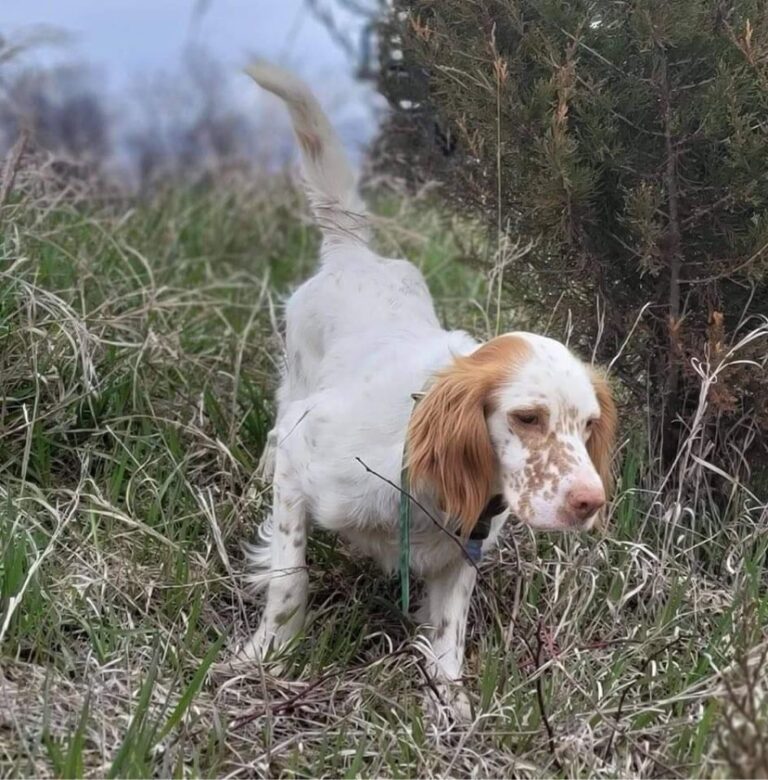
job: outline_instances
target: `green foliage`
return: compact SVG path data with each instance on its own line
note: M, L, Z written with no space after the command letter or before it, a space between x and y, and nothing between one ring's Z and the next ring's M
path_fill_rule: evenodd
M596 302L603 322L597 356L607 359L616 355L639 316L642 321L616 364L631 389L645 386L648 373L655 402L650 411L661 432L677 414L688 420L698 398L698 377L690 369L691 359L719 361L723 350L756 323L749 316L768 313L768 8L762 0L574 0L402 0L396 2L383 45L382 87L396 103L410 95L415 106L400 109L390 129L425 128L414 145L414 134L384 136L381 148L395 147L410 178L437 179L453 205L537 246L507 272L511 297L534 321L549 322L557 305L559 321L573 323L579 345L590 352L599 329ZM764 436L768 429L768 388L755 388L756 369L741 367L720 378L729 391L711 399L715 411L735 418L751 412ZM445 156L441 164L423 149L435 146L435 124ZM752 355L763 362L768 349L763 338Z

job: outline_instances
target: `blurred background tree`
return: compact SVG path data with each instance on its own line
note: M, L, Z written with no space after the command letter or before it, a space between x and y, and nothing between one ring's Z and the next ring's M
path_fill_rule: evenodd
M534 249L505 269L504 279L519 312L542 325L554 316L581 349L604 361L614 358L625 387L649 410L654 438L668 465L673 460L697 403L701 381L694 368L698 361L714 367L732 345L768 313L768 4L761 0L395 0L380 39L380 86L395 110L378 139L378 158L389 171L394 166L412 186L435 179L454 208L480 217L517 240L536 242ZM765 339L757 339L749 352L764 370L738 365L719 377L710 392L708 430L714 459L742 474L749 469L744 452L756 461L765 457L768 427L768 387Z

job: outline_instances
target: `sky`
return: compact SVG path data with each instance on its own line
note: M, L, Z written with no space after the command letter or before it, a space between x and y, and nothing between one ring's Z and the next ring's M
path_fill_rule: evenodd
M275 112L275 102L261 94L240 71L251 55L258 55L294 69L312 86L347 143L363 146L375 130L375 115L382 102L369 85L354 81L350 59L308 7L307 0L0 0L0 34L12 40L36 25L48 25L66 32L67 42L26 53L25 64L65 62L86 62L102 83L106 94L115 101L154 77L175 72L185 48L191 44L202 45L232 74L227 89L248 113ZM333 14L337 28L358 38L362 19L340 8L330 0L317 0L316 5Z

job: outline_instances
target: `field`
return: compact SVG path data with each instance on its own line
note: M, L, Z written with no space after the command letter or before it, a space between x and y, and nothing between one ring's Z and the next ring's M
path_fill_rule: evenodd
M228 668L229 651L256 626L260 603L244 588L241 542L251 539L269 504L269 486L260 481L257 465L273 413L271 402L280 359L280 299L314 264L317 235L306 223L301 201L280 177L253 184L170 190L141 203L71 192L30 171L0 210L0 772L4 776L520 776L764 776L768 771L768 703L765 699L768 517L757 496L737 484L727 496L707 494L706 467L690 469L702 483L695 503L667 488L644 438L642 413L625 409L617 496L604 531L582 536L539 536L511 527L498 551L486 560L470 618L467 684L477 715L468 726L432 722L423 711L427 691L416 633L397 608L397 583L379 576L370 562L353 559L331 536L315 535L310 548L312 598L307 632L284 656L281 676L270 667ZM379 240L389 252L407 253L426 273L444 323L485 336L518 326L494 284L460 262L466 243L481 240L467 226L440 218L428 203L388 198L379 204Z

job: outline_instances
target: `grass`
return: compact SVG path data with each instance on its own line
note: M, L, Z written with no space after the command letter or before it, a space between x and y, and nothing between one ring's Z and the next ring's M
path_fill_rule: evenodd
M255 470L273 414L271 403L280 351L278 328L281 295L313 269L317 235L304 223L299 202L282 181L260 182L258 189L171 190L142 205L74 196L29 172L0 212L0 767L3 776L552 776L759 776L762 745L768 738L763 659L768 613L765 566L768 537L765 505L741 486L718 502L655 489L662 482L647 459L641 424L625 426L619 492L606 531L584 536L535 536L513 527L488 562L472 609L466 680L478 712L472 725L449 728L424 716L425 684L418 645L397 609L397 587L326 534L312 538L310 619L303 637L285 653L286 673L278 678L261 667L226 673L227 650L255 627L259 606L243 587L240 542L251 537L270 497ZM484 335L516 326L487 283L458 262L467 227L449 230L434 213L408 201L387 200L381 239L390 252L406 253L424 269L445 323ZM690 480L705 480L705 469L692 460Z

